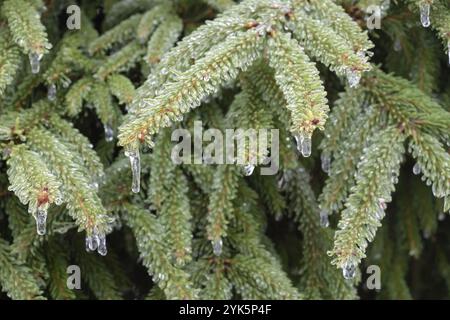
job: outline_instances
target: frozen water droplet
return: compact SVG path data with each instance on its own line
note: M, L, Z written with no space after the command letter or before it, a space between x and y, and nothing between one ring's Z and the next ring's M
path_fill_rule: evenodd
M354 88L358 86L361 78L361 75L358 71L350 69L347 72L347 77L348 83L351 88Z
M439 221L443 221L445 218L445 214L443 213L439 213L438 218Z
M140 170L141 172L140 164L140 155L138 150L134 151L128 151L126 152L126 156L128 156L130 161L132 173L132 192L137 193L139 193L140 189Z
M91 251L90 247L91 248L92 237L88 236L86 236L85 241L85 248L87 252L90 252Z
M322 169L325 173L329 173L330 171L331 163L331 159L329 154L325 152L324 151L321 155L321 165Z
M98 245L97 250L100 255L105 256L107 254L106 237L104 234L100 234L99 236L98 234Z
M56 85L53 83L49 86L48 90L47 95L48 100L53 101L56 99L56 95L57 91Z
M429 27L431 23L430 20L430 4L426 2L422 2L420 5L420 17L421 23L423 27Z
M399 38L396 38L395 43L394 41L394 45L393 47L394 51L399 52L402 50L402 46L401 42Z
M305 157L309 157L311 154L311 137L301 133L302 134L299 134L295 135L295 137L297 145L297 150Z
M354 278L356 274L356 266L353 262L347 261L344 265L342 269L344 278L348 280Z
M161 72L162 75L167 75L168 73L168 69L164 67L165 68L162 68L160 72Z
M91 189L98 190L99 186L99 185L98 183L94 181L95 182L90 183L89 186Z
M63 200L62 196L57 196L54 201L54 203L58 206L62 204L64 200Z
M320 225L325 228L329 226L329 220L328 216L329 216L328 212L325 210L321 210L320 213Z
M415 163L415 165L413 167L413 174L415 175L419 175L421 172L421 168L419 164L420 163Z
M312 145L311 137L307 136L305 136L302 142L301 147L301 152L304 157L309 157L311 154L312 148L311 144Z
M109 142L113 141L114 137L114 133L113 129L110 124L105 124L104 127L105 135L105 139L108 143Z
M37 212L35 217L36 223L37 233L40 235L45 235L46 231L46 225L47 213L47 209L42 206L40 207L38 207Z
M39 73L40 69L40 61L42 57L43 56L36 53L32 52L30 53L29 54L29 59L32 73L35 74Z
M243 169L243 173L245 176L249 176L252 175L253 172L255 168L255 166L250 164L249 165L245 165Z
M214 255L219 256L222 254L223 244L223 242L221 238L214 240L212 242L213 251Z

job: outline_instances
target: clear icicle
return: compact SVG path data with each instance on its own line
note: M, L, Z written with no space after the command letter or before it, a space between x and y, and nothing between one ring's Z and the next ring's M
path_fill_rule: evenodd
M420 163L415 163L415 165L413 167L413 174L415 175L419 175L421 172L421 168L419 164Z
M297 150L301 153L303 157L309 157L311 154L312 149L311 144L312 144L311 137L303 134L299 134L295 136L295 137L297 145Z
M322 169L325 173L329 173L330 171L331 163L331 159L329 154L325 152L321 154L321 165Z
M106 238L105 234L100 234L98 237L98 245L97 250L100 255L105 256L107 253Z
M140 189L140 170L141 172L140 163L140 155L138 150L136 151L128 151L124 154L129 158L131 166L132 174L132 192L137 193L139 193Z
M328 217L329 215L327 211L325 210L321 210L320 213L320 225L325 228L329 226L329 221Z
M114 137L114 132L112 126L108 124L105 124L104 127L105 135L105 139L108 143L109 142L113 141Z
M243 169L243 173L245 176L249 176L252 175L253 172L255 168L255 166L250 164L249 165L245 165Z
M213 251L214 255L219 256L222 254L223 244L223 242L221 238L214 240L212 242Z
M342 269L343 271L343 277L348 280L354 278L356 274L356 266L353 262L347 261L344 265Z
M347 79L348 83L351 88L354 88L358 86L361 79L361 75L358 71L350 69L347 72Z
M37 212L35 217L36 223L37 233L40 235L45 235L46 231L46 225L47 213L47 209L43 207L38 207Z
M35 74L39 73L40 69L40 61L42 57L43 56L33 52L31 53L29 53L29 59L32 73Z
M47 95L48 100L53 101L56 99L57 88L55 84L53 83L49 86L48 90Z
M423 27L429 27L431 23L430 20L430 4L427 2L422 2L420 5L420 17L421 23Z
M312 149L312 144L311 137L307 136L305 136L302 142L301 148L301 152L303 156L304 157L308 157L311 155Z

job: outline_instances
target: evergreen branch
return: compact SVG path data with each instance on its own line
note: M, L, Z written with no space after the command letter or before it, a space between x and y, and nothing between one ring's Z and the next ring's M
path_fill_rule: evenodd
M166 247L164 243L164 236L165 228L154 216L134 205L125 205L126 214L124 217L127 224L132 229L137 241L139 251L143 260L143 264L147 267L149 274L153 275L153 279L164 292L168 299L196 299L198 294L192 286L187 273L173 265L170 258L167 254Z
M89 54L93 55L106 50L110 49L113 45L125 43L130 40L135 36L135 31L141 19L142 15L140 14L136 14L123 21L117 25L113 28L109 30L99 37L91 42L88 48Z
M50 168L62 183L63 200L67 205L69 215L73 218L81 230L86 230L87 234L91 235L96 228L100 234L104 234L110 231L109 223L109 219L103 206L97 194L93 192L89 178L83 175L83 170L80 164L81 161L77 160L78 155L73 152L55 136L45 130L36 128L31 131L27 136L27 144L40 153L49 165Z
M291 29L293 29L293 34L309 54L315 57L330 69L340 76L347 76L351 87L356 86L362 72L370 70L371 66L367 61L368 59L364 51L354 52L353 48L347 45L347 43L337 31L304 13L304 7L300 5L294 12Z
M77 263L80 267L82 279L89 287L97 298L101 300L119 300L123 298L118 288L112 273L108 269L106 263L101 259L106 259L96 255L92 255L83 248L81 241L77 241L75 253L75 258Z
M21 60L20 57L20 52L17 46L10 42L8 33L4 31L0 33L0 97L2 97L4 93L7 86L13 82L16 73L20 65Z
M101 65L98 70L94 75L95 79L103 80L113 73L122 72L127 71L135 65L141 57L143 55L144 51L141 46L137 41L131 41L131 42L112 55Z
M366 52L374 46L368 39L368 35L366 31L362 32L359 26L345 11L343 7L335 3L331 0L314 0L309 2L310 7L309 9L313 11L312 13L317 19L326 23L342 37L352 48L354 52Z
M372 135L376 133L380 128L379 122L380 116L380 111L373 107L369 107L363 112L358 115L347 125L345 133L341 140L341 146L339 151L334 153L334 159L329 170L330 177L326 181L325 185L319 198L321 208L325 216L343 207L342 204L355 181L354 177L357 165L363 155L365 145ZM331 157L327 159L321 158L325 162L331 161Z
M164 21L162 21L151 36L147 44L147 52L144 59L150 65L158 63L161 59L164 54L172 48L174 44L178 39L183 29L183 22L177 15L172 14L166 16Z
M442 144L437 139L430 135L425 133L413 134L410 144L410 149L419 166L420 170L423 174L423 180L426 180L427 185L432 185L433 195L436 197L444 197L450 195L450 154L444 149Z
M237 4L232 0L205 0L206 3L210 6L217 10L217 11L222 12L234 5Z
M136 150L145 137L158 132L160 128L169 126L174 121L179 121L180 116L200 104L202 99L215 92L220 86L237 77L239 71L247 68L258 56L264 39L254 31L248 31L229 38L223 43L214 48L203 58L199 60L188 70L179 76L177 81L167 83L163 88L164 95L159 95L152 99L144 100L145 104L153 106L141 109L126 116L124 123L120 126L119 144L130 150Z
M404 150L403 144L405 137L396 127L388 127L374 136L370 146L366 148L363 159L358 165L358 171L356 177L356 184L346 202L341 219L338 224L339 230L335 233L334 249L328 253L336 258L331 262L338 267L343 269L344 277L350 278L354 276L356 267L360 260L365 257L365 252L368 242L372 241L383 217L386 203L391 201L391 193L394 189L394 185L399 174L399 169Z
M54 239L51 241L49 241L45 248L46 261L49 271L50 277L49 292L52 298L58 300L72 300L76 298L75 292L67 287L67 273L66 271L69 264L69 258L66 252L66 248Z
M136 32L137 38L140 43L145 43L160 23L166 19L170 11L170 7L165 5L158 5L153 8L145 13L142 17L137 28Z
M40 20L40 14L35 6L31 6L24 0L7 0L3 2L2 13L8 21L9 28L15 43L22 48L23 52L30 55L30 61L32 56L36 56L38 60L53 47L48 41L46 32L44 27Z
M3 290L10 298L20 300L40 299L44 299L35 279L28 267L17 262L11 252L10 247L4 239L0 239L0 261L3 268L0 268L0 284Z
M65 143L66 141L68 147L73 147L72 150L80 155L83 165L85 166L87 175L92 176L94 181L104 175L102 163L94 150L92 145L88 139L84 136L69 122L55 114L51 114L49 121L51 125L49 130L59 135Z
M236 197L238 181L238 175L237 170L234 166L226 165L219 165L218 169L215 173L213 180L213 185L208 208L208 214L207 218L208 222L207 229L208 238L212 243L218 255L221 251L221 244L227 232L227 225L232 217L233 213L233 201Z
M93 79L89 77L84 77L79 80L70 88L65 97L65 102L67 109L67 114L72 117L77 115L81 112L83 105L83 101L87 98L89 94L92 89L93 83Z
M275 272L272 265L266 261L263 260L256 257L249 257L242 255L237 255L232 260L232 265L230 269L230 276L233 281L236 291L240 294L243 299L277 299L287 299L289 300L302 298L289 281L285 274L279 272Z
M329 259L326 253L326 249L331 245L332 241L331 231L325 228L324 221L319 221L319 217L323 219L319 214L319 208L316 201L314 193L310 186L310 178L303 168L286 171L284 175L286 188L288 192L289 209L298 225L299 230L302 232L303 238L302 246L303 252L300 268L300 280L299 287L307 299L352 299L356 298L356 293L352 283L344 280L337 270L330 265Z
M24 144L14 146L11 150L10 158L8 160L8 175L10 182L9 190L14 192L23 204L28 206L28 212L32 214L38 222L38 216L40 212L46 212L49 206L53 203L59 205L62 201L62 196L59 189L61 184L51 172L44 161L41 158L38 153L27 149Z
M135 88L132 82L126 77L122 75L118 74L111 74L107 79L107 83L109 87L110 93L118 98L120 104L124 104L128 105L133 101L135 94Z
M296 41L283 34L279 34L269 41L269 62L272 68L275 69L275 79L283 92L287 101L287 107L291 112L291 120L292 124L290 129L293 133L310 139L313 132L316 128L323 129L329 109L327 103L325 92L317 70L303 51Z

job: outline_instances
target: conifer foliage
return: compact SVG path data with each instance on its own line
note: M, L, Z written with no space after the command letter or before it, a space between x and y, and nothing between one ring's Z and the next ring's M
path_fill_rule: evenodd
M445 0L140 0L82 1L0 0L0 269L0 286L6 297L13 299L324 299L448 297L450 264L449 225L446 216L450 211L450 3ZM212 163L206 158L180 164L173 161L173 133L180 128L195 138L199 121L205 129L278 129L278 174L260 175L266 162L274 159L274 136L263 151L246 146L243 164ZM377 265L381 271L381 290L370 292L365 284L366 266ZM81 289L67 287L68 267L75 265L81 270ZM371 10L378 7L381 28L368 28ZM79 19L79 27L70 28L69 19Z

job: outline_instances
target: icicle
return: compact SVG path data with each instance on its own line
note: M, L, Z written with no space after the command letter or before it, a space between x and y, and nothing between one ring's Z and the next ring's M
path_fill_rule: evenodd
M137 193L139 193L140 189L140 155L138 150L136 151L129 151L125 152L125 155L129 158L131 166L132 174L132 192Z
M108 143L109 142L113 141L114 137L114 133L113 129L109 124L105 124L104 127L105 135L105 139Z
M100 255L105 256L107 253L106 241L106 237L105 234L99 234L98 237L98 243L97 250Z
M401 42L399 38L396 38L395 43L394 41L394 45L393 47L394 51L399 52L403 49L402 48Z
M245 176L249 176L252 175L253 172L255 168L255 166L250 164L249 165L245 165L243 169L243 173Z
M420 163L415 163L415 165L413 167L413 174L415 175L419 175L421 172L421 168L419 164Z
M325 210L321 210L320 213L320 225L325 228L329 226L329 221L328 217L329 215L327 211Z
M35 217L36 223L37 233L40 235L45 235L46 231L46 225L47 213L47 209L41 206L42 207L38 207L37 212Z
M330 155L328 153L324 152L321 155L321 166L323 171L328 174L330 171L331 162Z
M222 254L223 244L223 242L221 238L214 240L212 242L213 251L214 255L219 256Z
M427 2L422 2L420 5L420 19L423 27L429 27L431 23L430 20L430 4Z
M29 59L32 73L35 74L39 73L40 67L40 61L42 57L43 56L33 52L31 53L29 53Z
M56 95L57 91L56 85L53 83L49 86L48 90L47 95L48 100L53 101L56 99Z
M304 157L309 157L311 154L312 149L311 146L312 143L311 138L310 136L307 136L303 134L299 134L295 136L295 137L297 145L297 149L303 156Z
M348 280L354 278L356 274L356 266L353 262L347 261L344 265L342 269L344 278Z
M348 70L347 71L347 77L348 83L351 88L354 88L358 86L361 78L361 74L358 71L350 69Z

